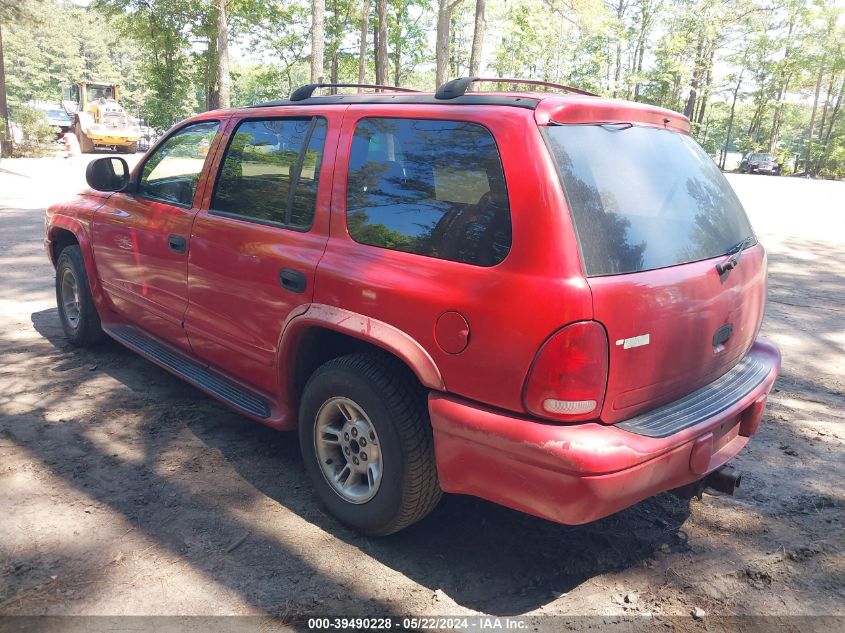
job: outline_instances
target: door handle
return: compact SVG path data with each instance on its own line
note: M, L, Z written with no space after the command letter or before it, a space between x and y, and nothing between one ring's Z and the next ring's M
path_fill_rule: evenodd
M168 238L168 245L171 250L176 253L185 253L187 245L187 240L183 237L175 234L171 234Z
M279 276L280 284L285 289L297 293L302 293L306 290L307 284L307 280L305 275L297 270L285 268L280 271Z

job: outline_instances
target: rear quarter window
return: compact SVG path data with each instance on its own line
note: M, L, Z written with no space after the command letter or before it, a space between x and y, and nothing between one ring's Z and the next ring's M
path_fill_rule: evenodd
M432 257L483 266L494 266L505 258L511 247L511 224L509 204L501 160L492 134L484 126L465 122L415 119L369 118L360 121L354 131L347 184L347 224L350 236L360 243Z

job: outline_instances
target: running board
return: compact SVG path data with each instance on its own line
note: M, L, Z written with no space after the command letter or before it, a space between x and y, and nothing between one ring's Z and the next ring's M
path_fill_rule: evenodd
M270 417L270 406L264 398L221 376L177 351L161 343L132 326L104 327L108 334L122 344L202 390L243 412L259 418L266 419Z

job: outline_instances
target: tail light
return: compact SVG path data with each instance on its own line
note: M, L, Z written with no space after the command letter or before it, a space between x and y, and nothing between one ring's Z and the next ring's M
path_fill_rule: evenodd
M534 360L528 375L524 392L524 402L527 410L536 416L564 421L575 421L596 418L601 410L606 388L608 369L608 343L605 329L598 323L591 320L572 324L561 329L543 344Z

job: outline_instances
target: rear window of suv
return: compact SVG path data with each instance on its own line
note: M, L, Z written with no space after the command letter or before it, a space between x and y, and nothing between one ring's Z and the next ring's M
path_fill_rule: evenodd
M503 261L511 246L511 219L503 169L497 146L489 130L478 124L454 121L386 118L366 118L358 123L353 136L347 186L347 223L350 236L360 243L432 257L483 266L491 266Z
M620 124L596 124L592 125L561 125L545 128L544 133L557 164L573 219L587 276L597 276L644 271L715 257L726 253L753 233L739 200L713 161L689 136L664 129Z

